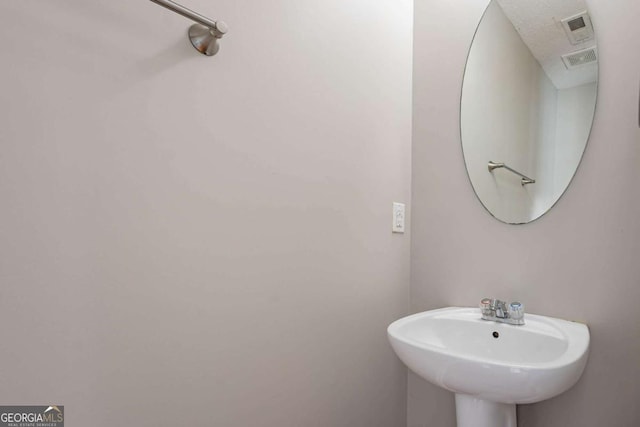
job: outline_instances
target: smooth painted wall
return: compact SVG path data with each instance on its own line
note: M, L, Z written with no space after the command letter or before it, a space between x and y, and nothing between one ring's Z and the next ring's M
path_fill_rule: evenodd
M558 91L556 139L554 176L556 197L560 196L567 182L571 180L574 170L578 167L585 144L589 137L595 105L597 101L597 83L594 82Z
M483 296L524 301L529 312L586 322L591 330L592 345L585 373L573 389L546 402L518 407L520 427L628 427L640 425L640 311L637 306L640 299L640 200L637 196L640 183L640 130L638 126L638 84L640 57L628 53L640 51L640 32L635 24L640 14L640 6L634 0L590 0L588 4L596 32L600 58L598 101L592 133L582 163L568 190L552 210L531 224L517 226L504 224L491 217L478 202L469 183L462 158L459 125L459 103L464 64L473 33L488 1L481 0L417 0L415 4L414 107L411 294L411 312L449 306L475 306ZM408 425L412 427L449 427L455 424L454 396L410 374L409 380Z
M0 403L5 404L64 404L68 426L303 426L386 427L406 424L406 371L387 343L386 326L408 311L409 235L391 234L392 201L410 203L412 1L327 0L219 1L191 0L184 4L203 14L226 21L231 28L215 58L207 58L194 51L185 35L191 22L148 1L25 0L0 2L1 97L0 102L0 324Z
M539 77L541 81L539 94L532 95L548 101L544 103L539 102L536 114L538 132L534 150L535 164L533 171L533 176L536 181L534 185L527 185L526 191L535 193L531 207L530 218L537 218L549 209L558 197L555 184L556 164L558 104L558 91L544 71ZM572 122L565 125L572 126L579 126L583 123L576 124ZM576 161L580 160L582 152L577 153ZM571 174L575 171L576 166L574 163L573 170L566 171ZM584 148L586 137L582 142ZM590 122L587 131L590 129ZM592 114L594 106L592 104Z

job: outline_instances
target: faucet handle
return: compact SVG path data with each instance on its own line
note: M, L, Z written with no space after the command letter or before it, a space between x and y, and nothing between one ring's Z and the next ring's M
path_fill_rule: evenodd
M522 320L524 317L524 306L521 302L514 301L509 304L509 308L508 309L509 313L509 317L515 320Z
M492 310L491 306L493 301L489 298L483 298L480 302L479 307L483 315L490 315Z

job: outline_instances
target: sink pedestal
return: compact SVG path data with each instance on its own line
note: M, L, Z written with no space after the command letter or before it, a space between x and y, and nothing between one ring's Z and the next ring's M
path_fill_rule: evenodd
M462 394L455 394L456 407L457 427L517 427L516 412L516 404L498 403L477 398L473 396Z

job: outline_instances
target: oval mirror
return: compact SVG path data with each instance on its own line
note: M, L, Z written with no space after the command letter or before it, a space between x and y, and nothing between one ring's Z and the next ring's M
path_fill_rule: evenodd
M466 168L474 190L484 207L496 218L506 223L521 224L535 220L547 212L566 190L578 167L588 140L595 110L598 68L595 35L585 3L581 0L550 0L542 2L523 2L519 0L491 0L476 31L468 56L464 74L461 102L461 137Z

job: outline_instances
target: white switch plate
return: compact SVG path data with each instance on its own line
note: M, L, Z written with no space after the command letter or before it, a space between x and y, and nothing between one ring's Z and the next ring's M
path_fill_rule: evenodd
M393 233L405 233L405 204L401 203L393 202L393 220L392 229Z

